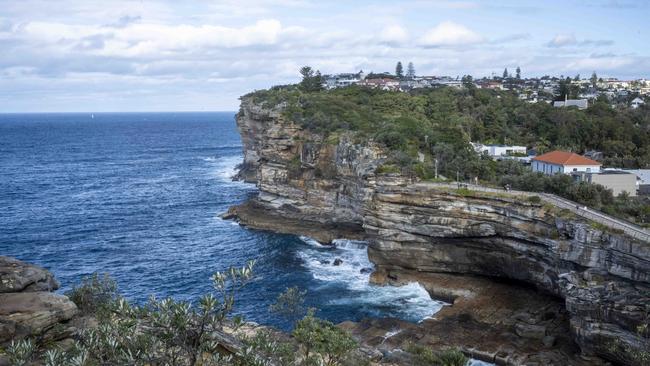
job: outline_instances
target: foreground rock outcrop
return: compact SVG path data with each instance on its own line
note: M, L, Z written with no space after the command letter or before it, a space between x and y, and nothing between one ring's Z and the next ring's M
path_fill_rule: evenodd
M597 226L547 204L512 195L449 189L439 185L414 182L407 177L374 174L386 158L381 148L370 141L356 141L353 135L323 136L306 130L283 116L281 108L267 109L244 97L237 121L243 142L245 159L240 177L256 182L260 190L259 196L249 203L231 209L230 215L238 217L242 224L258 228L311 235L325 242L339 236L351 235L369 240L369 258L376 264L378 273L387 278L396 277L395 273L467 274L522 282L560 300L567 315L567 328L584 356L596 356L622 364L639 365L648 363L650 306L650 244L616 233L604 231ZM542 346L546 332L532 324L513 324L509 329L522 338L539 338Z
M42 340L53 341L59 340L71 335L74 329L70 323L78 313L76 305L65 296L50 292L58 289L59 285L50 272L40 267L22 262L12 258L0 256L0 345L14 340L18 340L30 337L37 337Z

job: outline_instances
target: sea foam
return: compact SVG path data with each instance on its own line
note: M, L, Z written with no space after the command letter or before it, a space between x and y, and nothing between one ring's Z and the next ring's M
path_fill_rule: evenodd
M427 291L419 284L414 282L401 286L382 286L371 284L369 278L374 266L368 259L366 242L342 239L333 240L332 246L324 246L314 239L302 236L301 240L308 245L297 253L299 257L315 279L322 281L324 287L329 284L342 285L348 290L345 296L328 300L328 305L337 306L356 306L375 316L390 317L395 317L417 322L433 316L445 303L431 299ZM341 259L341 264L333 265L336 259Z

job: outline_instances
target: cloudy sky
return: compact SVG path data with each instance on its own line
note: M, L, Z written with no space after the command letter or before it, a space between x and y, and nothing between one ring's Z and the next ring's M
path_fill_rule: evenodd
M107 0L0 0L0 112L87 111L168 111L237 110L239 96L251 90L297 81L300 66L309 64L325 73L356 71L393 71L396 61L413 62L418 75L461 75L488 76L521 66L523 76L591 74L594 69L599 75L623 78L650 78L650 0L564 0L558 1L482 0L354 0L338 1L316 0L246 0L197 1Z

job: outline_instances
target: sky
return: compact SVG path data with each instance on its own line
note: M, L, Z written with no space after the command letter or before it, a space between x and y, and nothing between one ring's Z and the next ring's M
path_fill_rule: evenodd
M513 72L519 65L523 77L554 75L589 77L594 70L599 76L625 79L650 78L650 1L646 0L428 0L384 1L270 0L172 1L132 0L0 0L0 112L236 111L240 96L254 90L299 81L299 68L306 64L325 73L364 71L394 72L396 61L413 62L417 75L482 76L501 75L506 67Z

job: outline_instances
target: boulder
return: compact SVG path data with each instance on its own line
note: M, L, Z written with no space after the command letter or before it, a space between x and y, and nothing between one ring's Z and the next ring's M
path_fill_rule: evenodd
M46 291L52 291L59 288L59 284L50 272L40 267L20 261L16 259L3 256L0 256L0 293Z
M542 340L546 334L546 327L539 325L534 325L526 323L520 322L515 325L515 333L521 337L525 338L536 339Z
M40 335L49 330L59 323L68 321L74 317L78 311L76 305L65 296L49 292L24 292L20 293L6 293L0 294L0 343L36 335Z

